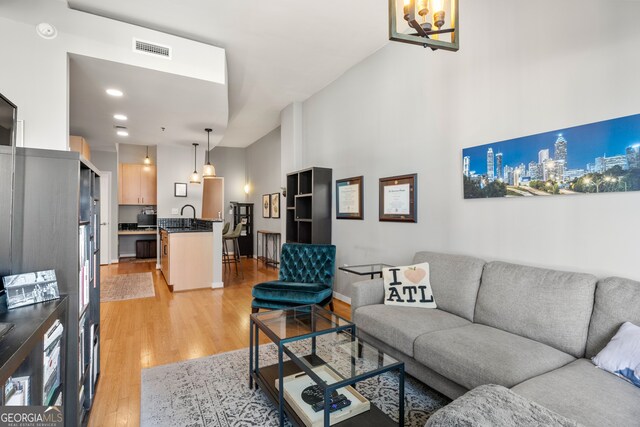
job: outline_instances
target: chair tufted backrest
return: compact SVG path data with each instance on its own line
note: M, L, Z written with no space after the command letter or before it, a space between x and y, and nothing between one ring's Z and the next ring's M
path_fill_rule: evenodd
M283 245L282 250L279 274L279 280L286 282L311 283L318 283L332 286L335 269L335 263L336 247L332 245L304 244L294 244L288 243Z

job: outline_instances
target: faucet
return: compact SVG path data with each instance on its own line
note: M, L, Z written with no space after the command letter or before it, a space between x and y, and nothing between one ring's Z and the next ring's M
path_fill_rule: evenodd
M188 207L191 207L193 210L193 218L195 221L196 217L196 210L194 206L190 204L186 204L181 208L180 215L183 215L184 209Z

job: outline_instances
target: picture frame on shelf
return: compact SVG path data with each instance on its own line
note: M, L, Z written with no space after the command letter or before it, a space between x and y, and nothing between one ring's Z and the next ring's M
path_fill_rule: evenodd
M272 193L270 196L270 212L271 218L278 219L280 218L280 193Z
M188 189L187 183L180 183L176 182L175 184L174 182L174 197L187 197L187 187Z
M364 176L358 176L354 177L336 180L336 219L347 219L362 220L364 219L363 208L363 186Z
M15 308L39 303L56 299L60 297L55 270L47 270L38 272L26 273L4 277L3 282L7 297L7 308L10 310Z
M262 214L263 218L270 218L271 216L271 201L270 194L264 194L262 197Z
M402 222L417 223L417 174L409 174L398 176L380 178L379 183L379 221Z

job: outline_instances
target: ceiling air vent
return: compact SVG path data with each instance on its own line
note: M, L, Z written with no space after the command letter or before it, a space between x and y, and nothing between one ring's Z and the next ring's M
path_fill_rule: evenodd
M133 38L133 48L134 52L160 57L171 59L171 47L145 41Z

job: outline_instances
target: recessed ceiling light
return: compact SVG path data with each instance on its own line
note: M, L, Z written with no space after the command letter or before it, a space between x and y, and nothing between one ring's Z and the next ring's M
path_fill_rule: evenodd
M112 117L114 117L114 119L121 121L126 121L128 119L126 115L120 114L116 114Z
M106 90L106 93L111 96L118 97L119 97L123 96L123 92L117 89L110 88Z
M126 128L118 128L117 133L118 137L119 136L125 137L129 135L129 134Z

